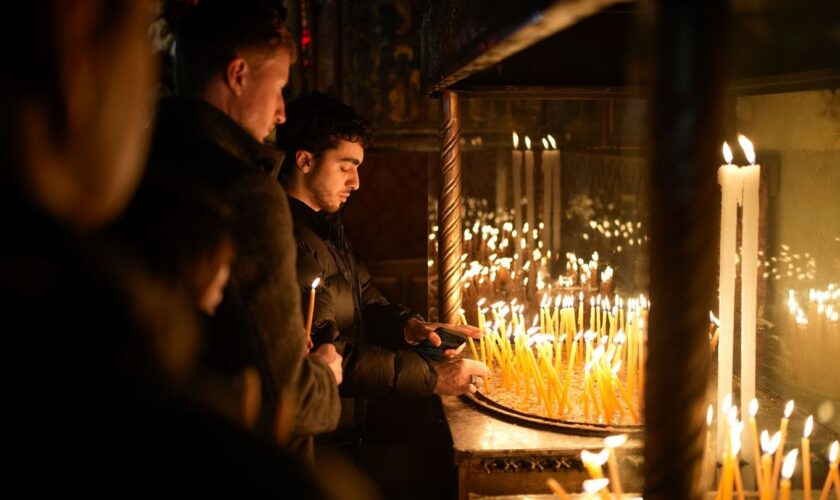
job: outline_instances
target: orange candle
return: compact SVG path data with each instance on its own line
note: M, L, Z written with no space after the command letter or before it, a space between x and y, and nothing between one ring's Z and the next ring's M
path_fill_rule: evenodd
M311 328L313 320L314 310L315 301L316 289L320 283L320 276L313 281L311 285L310 296L306 326L305 334L306 338L309 338L311 334Z
M803 455L802 459L803 473L803 496L804 500L811 500L812 497L811 490L812 485L811 480L810 447L809 437L813 427L813 416L809 416L806 421L801 442L802 451Z
M781 476L782 474L781 489L781 500L790 500L790 490L791 482L790 480L793 474L795 468L798 451L797 449L793 449L786 455L782 469Z

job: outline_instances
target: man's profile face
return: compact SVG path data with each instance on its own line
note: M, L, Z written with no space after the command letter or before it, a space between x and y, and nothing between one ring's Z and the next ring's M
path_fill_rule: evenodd
M239 98L235 107L231 112L231 117L259 141L263 142L270 134L276 125L285 122L285 103L281 92L288 82L291 59L289 51L280 49L260 64L251 64L246 78L243 83L242 94Z
M343 140L339 140L335 148L324 151L317 161L314 170L304 176L304 184L319 211L333 213L338 211L342 203L346 202L352 191L357 190L359 186L358 169L364 158L364 149L360 143Z

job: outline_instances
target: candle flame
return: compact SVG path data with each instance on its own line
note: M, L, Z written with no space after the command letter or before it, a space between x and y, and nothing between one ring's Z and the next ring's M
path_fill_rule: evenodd
M720 325L719 320L710 309L709 313L710 321L714 324L719 327Z
M728 165L731 165L732 163L733 158L733 154L731 149L727 142L724 142L723 145L722 150L724 158Z
M838 448L840 448L840 442L839 444L836 440L831 444L829 452L829 458L831 463L836 463L838 456Z
M557 149L556 141L555 141L554 137L550 134L548 134L547 137L548 141L550 142L552 149Z
M741 430L741 426L737 425L732 428L730 435L731 453L735 457L740 451L742 442L740 436Z
M612 369L612 373L614 376L618 373L620 369L622 364L622 360L619 359L613 367Z
M710 427L712 423L713 419L714 410L713 405L710 404L707 409L707 413L706 418L707 427Z
M739 143L744 151L746 157L751 166L755 164L755 153L753 145L751 141L743 135L739 135L738 138Z
M782 468L781 472L783 479L789 480L792 476L795 469L798 453L798 449L792 449L785 457Z
M602 466L607 460L609 456L609 449L603 449L597 453L593 453L587 450L581 450L581 458L584 463L593 465L598 466Z
M541 140L545 150L547 150L549 149L549 145L547 140L544 138L541 139Z
M784 414L785 419L786 418L790 418L791 415L794 408L794 400L789 400L785 407Z
M518 134L514 131L512 133L513 149L517 149L519 144L519 138Z
M320 283L321 278L319 277L312 282L311 287L312 289L316 289Z
M807 439L810 435L813 429L813 417L814 416L810 415L809 416L806 420L805 427L804 425L803 437Z
M760 437L760 444L763 451L767 454L773 453L770 450L771 444L768 432L766 429L761 432Z
M620 435L609 436L604 439L605 446L608 448L617 448L625 444L628 438L626 434L618 434Z
M530 150L531 148L531 141L529 137L527 136L525 136L524 140L526 147L526 149Z
M609 483L609 478L600 478L598 479L589 479L583 481L583 488L585 493L589 494L593 494L598 492L607 487Z
M757 413L759 405L757 399L754 398L750 403L749 407L749 411L750 417L755 417Z
M769 441L769 445L766 451L769 454L774 454L781 442L781 432L777 431Z

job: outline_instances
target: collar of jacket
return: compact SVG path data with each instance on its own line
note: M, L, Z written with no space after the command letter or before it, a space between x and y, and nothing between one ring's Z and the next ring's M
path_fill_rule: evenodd
M311 230L321 238L331 242L340 248L344 247L344 231L343 220L346 207L346 203L342 205L338 212L332 214L316 211L300 200L288 195L289 203L293 218Z
M248 163L259 167L274 179L278 177L283 160L284 154L256 140L249 133L222 111L201 99L184 97L167 97L160 101L157 118L158 126L169 130L171 134L181 135L188 133L219 146L234 156Z

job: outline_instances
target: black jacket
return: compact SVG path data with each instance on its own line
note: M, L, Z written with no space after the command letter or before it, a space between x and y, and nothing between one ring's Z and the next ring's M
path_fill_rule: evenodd
M223 112L200 100L184 98L167 98L160 104L144 188L155 189L162 186L194 190L215 196L232 210L231 225L236 253L236 258L223 301L214 317L213 333L218 346L214 362L237 374L243 365L256 365L262 379L263 394L260 427L266 434L271 433L280 386L291 381L296 384L300 403L296 429L297 434L312 434L330 431L337 425L340 412L340 402L334 377L327 366L305 357L305 341L295 274L295 247L291 230L292 224L285 193L275 179L282 157L257 141Z
M298 249L298 279L304 299L303 306L307 308L312 283L316 277L321 277L322 284L317 291L312 332L313 342L317 345L332 341L344 358L344 378L340 388L342 396L361 398L402 397L418 397L432 394L437 380L434 369L405 343L403 329L407 320L418 315L404 306L389 303L375 285L368 271L346 237L342 220L343 210L334 215L317 213L300 200L290 197L289 202L292 213Z

